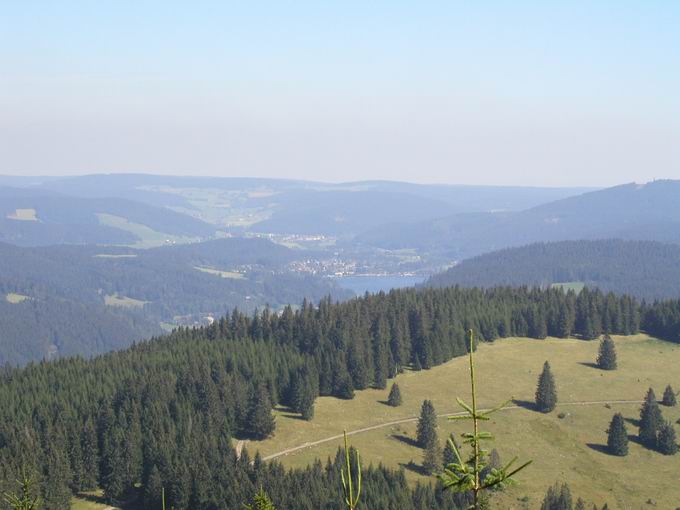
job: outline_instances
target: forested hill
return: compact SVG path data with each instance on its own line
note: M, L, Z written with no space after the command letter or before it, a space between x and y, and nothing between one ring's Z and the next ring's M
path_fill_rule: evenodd
M198 219L174 211L166 207L159 207L123 198L91 198L68 196L44 189L0 187L0 241L23 246L42 246L58 244L135 244L141 241L140 235L158 237L160 242L170 239L201 239L214 237L216 228Z
M616 238L638 240L648 240L680 244L680 180L662 180L641 184L631 183L566 198L517 212L503 212L454 215L424 222L404 223L373 230L361 236L360 240L370 245L388 248L411 248L436 254L449 259L463 259L491 251L538 242L551 242L567 240Z
M301 275L287 269L287 264L309 253L289 249L262 239L229 238L201 243L142 250L94 246L21 247L0 243L0 363L22 364L32 360L78 354L87 356L125 347L133 342L161 332L160 325L199 324L209 317L219 317L237 307L246 312L269 304L274 309L290 303L299 303L305 298L317 300L329 294L337 298L349 297L349 292L337 288L332 282L318 277Z
M307 470L285 473L282 467L243 457L238 461L229 441L233 436L261 438L274 432L271 404L282 404L310 419L317 394L352 398L355 391L372 386L384 389L388 378L407 367L423 370L466 352L464 329L473 327L486 341L505 336L580 335L590 339L603 332L629 334L641 327L661 336L676 334L680 318L680 301L642 309L633 299L584 290L577 296L571 291L503 288L488 290L449 288L394 291L335 304L325 299L316 307L306 303L298 312L287 307L281 315L264 312L255 316L236 313L202 329L182 329L171 335L90 360L76 358L6 370L0 381L0 473L4 490L22 466L40 475L39 483L47 508L67 508L70 492L102 486L111 500L131 491L140 491L146 508L157 508L160 488L165 487L169 508L201 510L238 508L259 486L265 487L279 507L291 510L325 508L338 497L337 463L324 470L319 462ZM434 495L431 488L408 489L401 474L383 469L366 473L366 510L389 508L419 509L461 508L462 504Z
M647 241L604 240L586 241L582 240L551 243L539 243L517 248L511 248L482 255L466 260L444 272L431 277L425 285L437 287L456 285L468 287L492 287L502 285L520 286L525 285L545 287L558 283L572 283L635 296L640 299L652 300L680 297L680 246Z

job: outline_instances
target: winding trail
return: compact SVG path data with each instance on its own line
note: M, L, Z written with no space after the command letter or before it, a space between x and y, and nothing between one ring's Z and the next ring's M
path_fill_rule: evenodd
M309 442L263 457L263 461L272 460L295 452L307 448L311 448L329 442L342 439L344 434L339 434L315 441ZM644 402L643 400L602 400L598 401L581 401L558 403L556 407L562 407L587 406L611 404L640 404ZM383 423L370 426L346 432L347 436L359 434L383 428L406 423L415 422L420 418L414 416L410 417ZM465 415L467 412L454 412L452 413L438 414L437 418L445 418ZM516 405L508 405L498 410L503 411L526 408L526 406ZM487 412L490 408L479 410Z

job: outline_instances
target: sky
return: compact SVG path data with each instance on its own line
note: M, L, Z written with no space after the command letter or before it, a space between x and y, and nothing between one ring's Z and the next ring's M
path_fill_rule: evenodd
M71 175L91 173L136 172L183 175L255 176L337 181L387 179L429 183L599 186L680 176L680 1L490 1L479 2L323 1L229 2L0 0L0 175Z

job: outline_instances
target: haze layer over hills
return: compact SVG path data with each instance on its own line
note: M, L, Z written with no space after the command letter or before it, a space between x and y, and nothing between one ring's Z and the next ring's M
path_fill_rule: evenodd
M609 239L613 238L651 240L676 243L680 241L680 181L664 180L641 184L628 184L582 194L540 205L517 212L458 214L429 221L395 225L391 228L376 229L360 236L361 241L378 247L394 249L407 248L438 254L446 258L462 259L489 251L536 242L584 239Z

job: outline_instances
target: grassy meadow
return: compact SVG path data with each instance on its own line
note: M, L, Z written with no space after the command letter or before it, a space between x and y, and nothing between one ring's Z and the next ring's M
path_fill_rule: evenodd
M680 346L639 335L630 337L615 337L619 363L618 371L605 372L593 366L599 343L578 340L548 339L544 340L508 339L481 345L477 356L479 405L486 408L510 397L532 403L538 376L546 359L550 361L557 383L560 406L554 412L544 415L524 406L499 412L483 427L496 435L499 453L505 462L517 455L522 459L533 459L533 464L518 476L519 483L495 498L495 508L538 508L548 486L559 480L567 481L575 494L600 505L607 501L609 508L642 508L651 499L659 509L680 507L680 485L678 481L680 455L668 457L648 450L631 441L629 456L622 458L610 456L601 449L606 443L606 430L614 412L621 412L627 419L634 420L639 416L639 402L607 404L603 401L642 400L648 388L653 386L659 399L668 383L680 390ZM421 372L407 372L396 377L405 403L395 409L385 404L391 380L387 389L358 391L354 400L346 401L325 397L317 399L315 418L309 423L284 410L277 410L277 429L274 438L246 445L251 454L258 450L265 456L341 434L343 430L352 431L373 426L381 427L351 436L351 443L360 449L365 465L382 463L394 467L403 466L409 481L428 480L418 472L423 452L412 444L417 424L413 421L385 426L380 425L417 416L423 399L432 399L438 414L457 412L456 395L469 400L467 358L457 358L443 365ZM341 442L338 438L277 457L284 465L302 467L318 458L325 459L335 453ZM439 437L442 442L450 433L460 434L469 424L440 418ZM662 407L664 417L674 422L680 418L680 408ZM637 427L628 421L628 435L637 435ZM572 402L603 402L589 405L563 405Z

